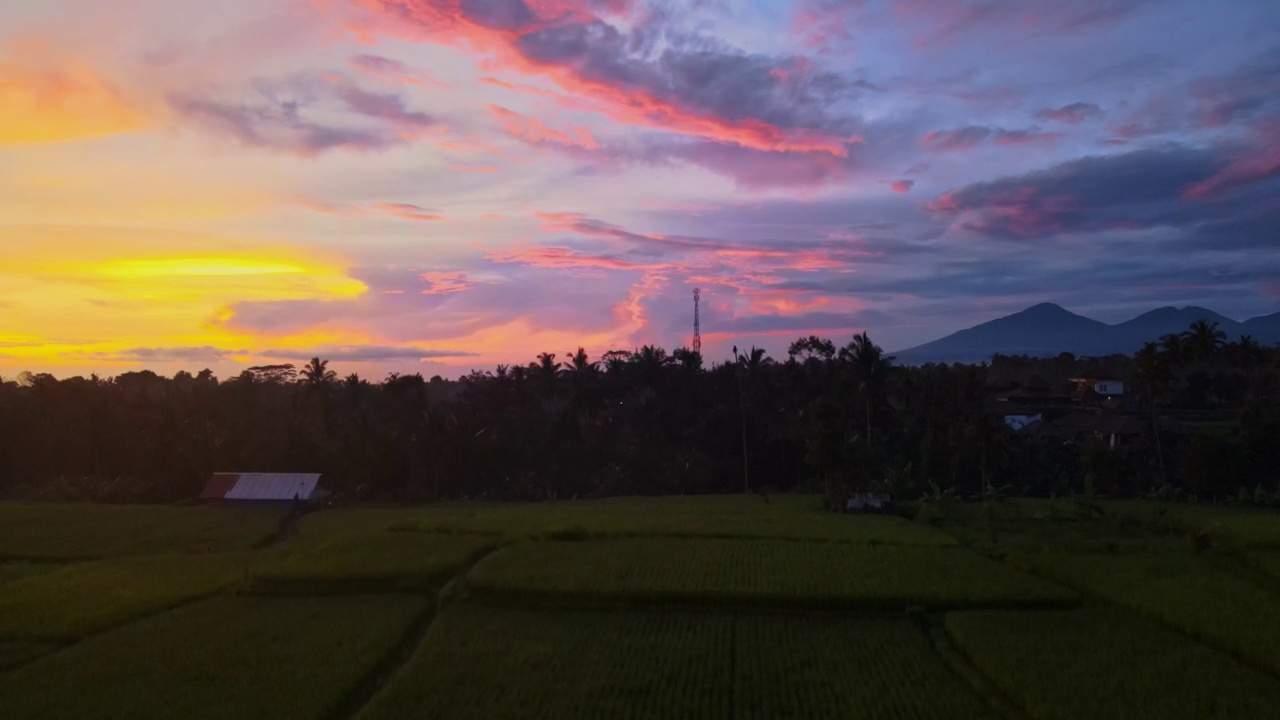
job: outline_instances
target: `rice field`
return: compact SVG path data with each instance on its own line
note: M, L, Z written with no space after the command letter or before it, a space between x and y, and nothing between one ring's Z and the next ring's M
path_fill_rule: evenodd
M650 536L760 538L840 542L844 543L937 546L955 546L955 539L933 527L892 516L846 516L818 511L819 499L808 496L772 496L766 501L756 496L685 496L677 497L641 497L526 503L454 503L408 508L378 508L345 510L339 513L319 513L304 519L300 525L302 535L360 534L385 530L450 534L486 534L511 539L535 539L562 533L577 533L590 537L646 537Z
M935 524L892 517L821 513L811 497L661 498L320 510L285 528L277 508L0 506L0 671L0 718L292 718L314 720L413 718L840 718L911 720L918 718L1261 718L1280 703L1280 547L1269 543L1278 514L1189 507L1185 517L1209 518L1210 546L1195 553L1165 507L1103 502L1106 513L1052 500L957 507Z
M1113 512L1129 512L1151 523L1162 524L1181 530L1191 530L1207 534L1211 542L1225 543L1243 548L1265 548L1280 550L1280 513L1274 509L1244 506L1200 505L1181 503L1149 503L1137 501L1115 502L1109 505Z
M811 619L745 615L553 612L457 606L438 617L416 655L357 718L361 720L559 718L697 720L701 718L846 718L897 720L991 717L983 701L935 657L918 629L905 619Z
M0 503L0 559L43 560L87 559L170 552L210 552L251 548L277 531L282 510L274 507L141 506L75 504L67 505Z
M1089 610L1037 612L975 611L949 614L946 618L947 634L960 650L1035 720L1123 720L1131 718L1161 718L1165 720L1266 720L1275 717L1280 704L1280 680L1247 666L1214 649L1189 640L1154 623L1121 612L1093 609Z
M177 609L93 638L0 677L0 716L8 720L62 720L73 718L185 719L316 720L330 716L369 673L373 672L429 604L422 598L389 595L363 598L216 599Z
M1211 558L1187 553L1116 555L1036 555L1028 559L1037 572L1071 585L1086 594L1157 620L1178 631L1224 650L1276 675L1280 673L1280 595Z
M14 640L0 640L0 672L29 662L41 656L57 650L60 646L54 643L34 641Z
M1015 568L962 550L887 546L850 547L842 544L777 542L749 540L647 538L598 540L587 542L525 542L506 547L484 558L467 576L468 586L479 595L516 600L538 598L607 601L634 604L754 604L787 607L853 609L955 608L981 606L1063 606L1075 603L1075 594Z
M0 639L70 640L80 638L168 608L220 592L233 586L244 573L244 554L234 553L210 555L167 555L116 559L69 565L54 571L17 579L0 586Z
M384 532L358 535L341 535L314 541L301 537L256 559L252 565L247 591L256 594L331 594L349 592L429 590L438 588L476 558L497 544L492 537L459 535L454 536L409 532Z
M41 562L15 561L16 562L0 563L0 583L40 574L58 569L60 565L55 563Z

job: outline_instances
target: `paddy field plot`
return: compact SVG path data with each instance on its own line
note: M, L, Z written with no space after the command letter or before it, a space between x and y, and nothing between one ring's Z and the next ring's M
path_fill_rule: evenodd
M0 503L0 559L83 559L170 552L207 552L249 548L264 540L277 530L282 509L267 507L148 506L116 506L112 505Z
M499 720L503 718L677 720L739 718L847 718L898 720L991 717L983 701L935 657L919 630L904 618L819 619L717 614L578 612L542 612L457 605L438 616L414 657L359 715L359 720L416 720L420 718Z
M0 584L13 580L40 574L58 569L61 565L56 563L44 562L14 561L15 562L0 563Z
M1130 718L1161 718L1165 720L1266 720L1275 717L1280 703L1280 681L1225 654L1169 630L1153 622L1115 611L1093 609L1069 611L976 611L952 613L945 618L947 634L963 655L1035 720L1122 720Z
M0 640L0 672L24 664L59 648L59 644L46 642L18 640Z
M165 609L217 593L230 587L242 577L245 565L243 553L198 555L170 555L124 558L72 564L53 571L29 576L0 585L0 639L70 640L86 636Z
M1001 563L960 549L875 546L753 540L649 538L596 540L585 542L524 542L505 547L485 557L467 576L468 586L478 594L514 600L534 598L635 603L757 604L802 608L868 608L901 610L910 606L937 608L994 606L1031 607L1072 605L1075 593Z
M254 594L329 594L349 592L405 591L426 591L437 589L472 561L496 545L500 540L489 536L447 535L413 532L383 532L361 534L320 536L313 540L301 536L280 547L261 553L254 559L248 591Z
M1280 676L1280 595L1209 557L1182 552L1176 553L1117 555L1066 555L1044 554L1024 558L1039 573L1070 585L1083 593L1147 616Z
M489 534L514 539L540 538L550 534L575 533L593 537L657 536L767 538L870 544L949 546L957 544L951 536L924 523L916 523L894 516L848 515L820 512L818 499L810 496L771 496L768 503L756 496L725 496L636 497L532 503L448 503L410 508L373 508L314 514L300 522L300 533L323 535L391 530L462 534Z
M8 720L64 720L68 718L127 718L131 720L215 720L324 720L332 715L348 694L373 672L429 605L425 598L388 595L375 597L246 599L219 598L173 610L98 636L42 658L0 677L0 716Z

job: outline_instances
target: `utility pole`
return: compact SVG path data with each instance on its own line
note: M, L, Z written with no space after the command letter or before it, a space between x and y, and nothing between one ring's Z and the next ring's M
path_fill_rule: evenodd
M692 351L701 355L700 315L700 289L695 287L693 291L694 305L694 330L692 346Z
M744 357L739 354L735 344L733 351L738 368L738 375L740 395L740 410L742 439L744 486L744 494L750 494L747 431L745 404L745 376L747 372L747 364Z

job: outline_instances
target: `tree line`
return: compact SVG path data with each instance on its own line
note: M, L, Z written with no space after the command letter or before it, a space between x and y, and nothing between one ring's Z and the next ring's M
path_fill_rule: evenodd
M648 346L590 357L581 347L564 355L545 351L526 365L502 365L454 380L391 373L379 382L339 373L320 357L302 366L265 364L220 381L208 370L165 378L147 370L110 378L28 374L0 382L0 494L10 497L166 503L194 497L214 471L322 472L326 488L349 500L422 501L471 498L526 500L637 494L811 491L825 493L835 507L851 492L877 491L911 499L946 490L971 498L993 492L1041 495L1099 492L1117 496L1272 497L1280 460L1280 351L1243 339L1229 343L1213 323L1196 323L1185 333L1150 343L1132 356L1035 358L998 356L982 365L898 366L863 332L843 345L815 336L795 340L782 361L757 348L733 351L733 359L707 367L696 351ZM1027 438L1011 432L996 409L997 392L1032 385L1068 388L1071 378L1090 375L1122 378L1137 394L1125 411L1142 419L1143 436L1119 449L1095 439ZM1160 434L1172 417L1192 431Z

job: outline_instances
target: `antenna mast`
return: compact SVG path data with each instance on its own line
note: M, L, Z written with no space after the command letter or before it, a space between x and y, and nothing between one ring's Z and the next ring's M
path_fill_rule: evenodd
M694 305L694 329L692 350L697 353L701 354L700 314L700 289L696 287L693 291Z

